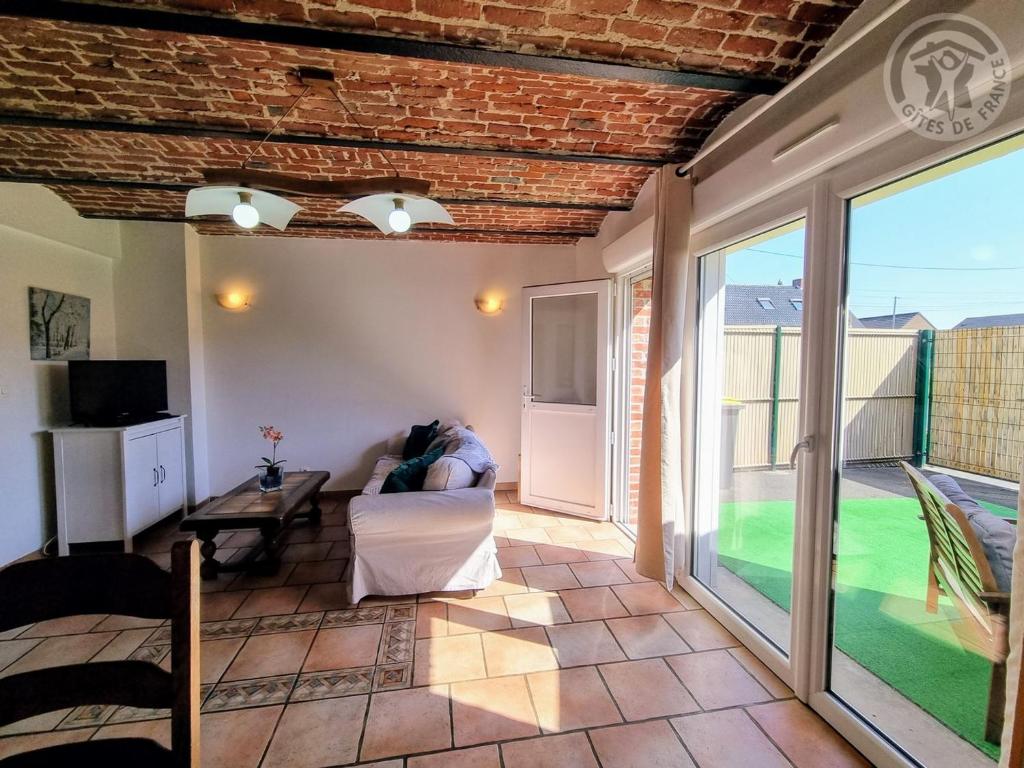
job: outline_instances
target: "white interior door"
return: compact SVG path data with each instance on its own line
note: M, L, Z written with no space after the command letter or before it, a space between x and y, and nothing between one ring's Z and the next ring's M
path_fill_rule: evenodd
M610 280L599 280L524 288L524 352L523 369L521 503L602 520L608 516L608 490L611 437L609 430L609 399L612 359L610 327Z

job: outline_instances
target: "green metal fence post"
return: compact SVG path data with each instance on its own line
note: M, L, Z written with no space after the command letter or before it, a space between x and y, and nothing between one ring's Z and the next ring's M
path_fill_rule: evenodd
M780 407L781 364L782 358L782 325L776 325L774 335L773 363L772 374L772 396L770 426L770 443L769 448L771 469L775 470L777 463L778 437L779 427Z
M916 379L914 408L913 461L914 466L921 467L927 463L930 439L930 408L935 332L931 330L920 330L916 369Z

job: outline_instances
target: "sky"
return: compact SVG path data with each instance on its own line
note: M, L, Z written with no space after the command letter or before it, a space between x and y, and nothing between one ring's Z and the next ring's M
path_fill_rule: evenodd
M937 328L951 328L966 317L1024 312L1024 198L1019 181L1024 178L1024 148L852 209L849 220L850 309L856 317L891 314L895 296L897 312L921 311ZM731 253L727 258L727 282L739 284L787 284L803 275L803 229Z

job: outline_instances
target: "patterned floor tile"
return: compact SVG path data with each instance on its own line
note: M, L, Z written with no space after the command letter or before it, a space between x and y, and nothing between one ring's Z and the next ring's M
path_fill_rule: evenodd
M380 665L375 668L373 687L374 692L407 688L411 685L413 665L411 661L402 663Z
M282 632L317 629L324 615L322 611L313 613L293 614L277 616L270 616L261 618L253 631L252 635L257 635Z
M383 605L378 607L361 608L327 611L321 625L323 629L348 626L385 623L386 609Z
M246 618L202 623L200 635L202 639L245 637L249 635L258 623L258 618Z
M404 621L385 624L377 660L377 664L389 664L403 662L412 662L415 643L415 621Z
M386 622L410 621L415 621L417 608L414 604L412 605L399 605L387 607Z
M289 701L305 701L367 693L371 691L375 668L371 666L351 669L332 670L300 674Z
M145 646L154 645L166 645L171 643L171 626L160 626L150 635L146 639L141 645Z
M202 708L202 712L208 712L285 703L296 682L296 674L218 684L214 687Z
M145 646L141 647L132 653L129 658L133 660L148 661L155 664L159 664L167 655L170 649L170 645L155 645L151 646Z
M57 727L57 730L84 727L96 727L106 722L117 709L117 705L83 705L73 709Z

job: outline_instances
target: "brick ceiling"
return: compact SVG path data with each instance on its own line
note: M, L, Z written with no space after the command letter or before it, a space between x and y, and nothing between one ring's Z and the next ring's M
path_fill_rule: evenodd
M431 195L448 206L458 226L417 227L405 237L468 241L569 243L596 232L608 210L627 209L657 164L690 158L722 118L754 92L771 92L799 73L856 5L856 0L723 0L708 3L671 0L360 0L143 0L96 4L36 1L0 5L0 76L0 179L45 182L84 216L182 221L186 190L200 182L202 168L237 167L302 91L294 75L297 66L331 69L353 118L333 99L308 94L255 155L251 166L325 180L387 174L380 146L401 173L432 181ZM342 200L291 197L304 208L286 234L319 237L375 237L364 220L335 213ZM236 234L242 231L221 220L196 223L208 234Z

